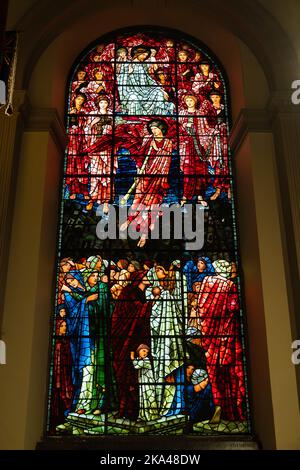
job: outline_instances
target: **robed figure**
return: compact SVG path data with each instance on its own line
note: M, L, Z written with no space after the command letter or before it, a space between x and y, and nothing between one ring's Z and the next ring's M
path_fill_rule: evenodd
M243 369L242 346L239 333L239 307L237 287L230 278L231 264L223 259L213 263L217 275L206 276L202 283L198 299L198 322L201 333L201 340L206 356L206 365L212 389L214 403L222 408L222 419L243 421L245 419L242 405L245 393L244 373Z
M131 274L128 285L124 287L116 303L112 318L111 337L111 341L113 353L113 365L118 389L119 407L119 416L134 420L138 419L139 409L139 393L138 374L137 370L133 367L130 355L132 351L135 351L141 343L148 343L150 336L150 325L151 303L146 301L145 294L145 289L149 283L146 279L146 271L138 271Z

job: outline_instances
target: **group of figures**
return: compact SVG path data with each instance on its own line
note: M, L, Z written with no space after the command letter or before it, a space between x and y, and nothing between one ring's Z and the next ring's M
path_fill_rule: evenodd
M69 413L100 415L104 413L115 412L115 417L133 420L152 421L160 418L186 414L190 425L205 420L218 424L221 418L228 421L245 421L245 389L241 334L239 326L239 305L235 265L225 260L217 260L212 263L208 257L200 257L196 260L187 260L182 267L180 260L174 260L167 269L156 261L125 259L110 262L97 255L76 262L71 258L61 259L58 286L58 302L56 318L56 339L54 352L53 377L52 425L60 425Z
M128 39L119 40L119 45L113 43L96 48L78 68L70 90L68 132L69 137L66 167L66 194L71 200L81 198L86 204L86 209L91 210L101 204L107 214L109 210L109 203L114 203L116 199L115 181L120 159L125 155L133 161L130 171L134 176L133 184L129 184L130 178L126 170L122 175L124 182L128 181L126 202L132 194L131 217L127 223L137 225L141 234L140 246L144 246L147 238L147 230L141 208L151 211L154 206L162 204L166 199L169 185L168 178L173 159L178 157L183 178L179 204L197 201L206 208L209 200L215 200L222 195L230 198L227 127L225 118L224 93L221 76L203 54L186 44L176 43L172 40L160 41L137 35Z
M244 351L244 337L233 205L231 195L232 182L228 143L228 114L225 82L220 70L207 53L192 44L149 31L145 33L118 34L111 40L92 48L77 65L69 89L67 125L68 144L66 149L61 229L53 335L48 428L50 433L75 432L88 433L92 421L95 434L153 432L250 432ZM205 244L201 251L187 251L183 241L152 244L151 234L163 212L156 208L175 203L180 212L187 212L187 204L197 205L205 213ZM89 232L90 244L83 244L81 234L93 227L101 205L100 218L112 220L112 205L116 208L126 205L130 210L120 229L125 232L131 225L138 233L137 246L127 241L120 247L114 239L100 246ZM148 217L156 211L157 219Z

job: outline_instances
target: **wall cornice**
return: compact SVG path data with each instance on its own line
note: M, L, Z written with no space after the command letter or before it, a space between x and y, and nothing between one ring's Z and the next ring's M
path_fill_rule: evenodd
M22 117L24 121L24 131L43 132L49 132L59 150L63 154L67 143L66 130L61 118L59 114L55 108L48 108L32 107L28 102L21 111Z
M240 111L238 116L233 125L232 129L230 133L229 142L231 149L236 152L249 132L271 132L271 123L269 114L266 109L253 109L245 108Z

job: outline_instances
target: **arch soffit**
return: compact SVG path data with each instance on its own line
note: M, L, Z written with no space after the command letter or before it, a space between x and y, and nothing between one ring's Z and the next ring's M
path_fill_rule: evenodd
M207 14L213 15L214 20L244 42L254 54L265 73L270 90L282 90L290 88L290 82L294 79L297 61L295 52L286 34L279 24L271 14L267 12L257 0L226 0L211 0L209 5L204 7L194 0L188 0L193 11L199 13L199 18ZM31 9L22 17L15 26L16 30L23 31L22 50L20 61L20 71L17 84L19 88L27 89L32 71L40 56L56 37L78 20L78 17L94 16L99 9L99 3L92 0L60 0L59 8L53 8L53 0L41 0L33 5ZM158 0L152 8L154 8L154 16L162 25L168 20L166 26L176 28L177 19L188 11L186 3L183 12L181 0L175 0L162 2ZM134 0L128 3L128 8L136 11L132 22L136 24L150 23L149 16L144 14L149 8L148 2ZM117 0L112 4L104 1L100 9L104 16L114 10L126 6L124 0ZM172 17L167 15L172 10Z

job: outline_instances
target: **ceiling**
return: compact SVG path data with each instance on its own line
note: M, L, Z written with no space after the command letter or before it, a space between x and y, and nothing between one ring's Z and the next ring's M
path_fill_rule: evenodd
M299 58L300 58L300 30L299 26L300 20L300 0L253 0L251 1L256 1L262 5L267 11L271 13L280 24L290 39ZM15 25L36 3L40 3L41 0L9 0L9 7L8 14L7 29L14 29Z

